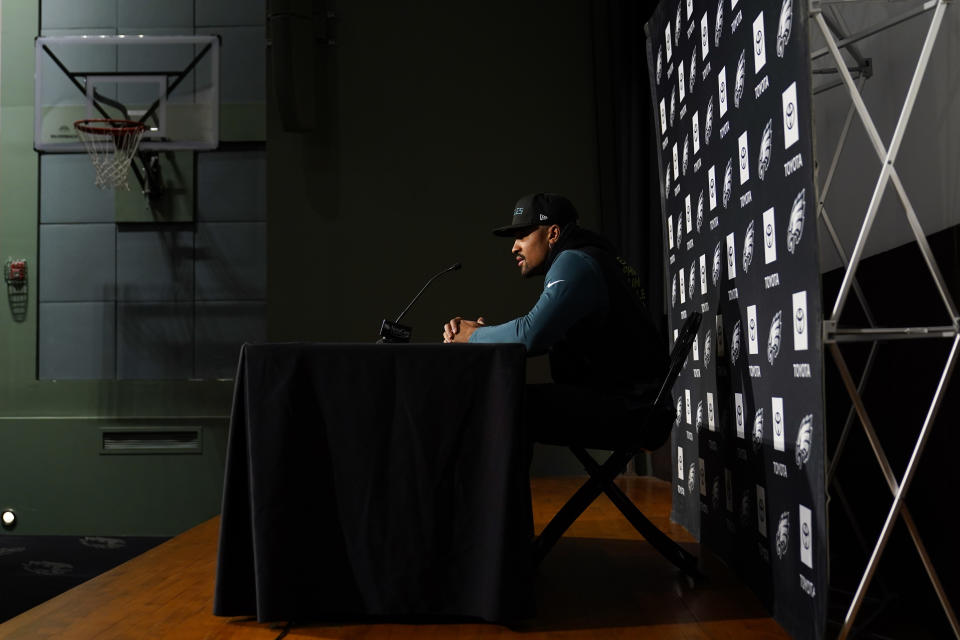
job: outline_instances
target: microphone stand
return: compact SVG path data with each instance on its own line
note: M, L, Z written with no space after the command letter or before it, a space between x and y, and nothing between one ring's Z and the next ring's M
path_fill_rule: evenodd
M383 319L380 330L380 337L376 343L408 343L412 335L412 328L408 326L400 324L400 321L407 312L430 285L434 280L447 273L458 270L463 266L458 262L431 277L416 295L397 317L395 320Z

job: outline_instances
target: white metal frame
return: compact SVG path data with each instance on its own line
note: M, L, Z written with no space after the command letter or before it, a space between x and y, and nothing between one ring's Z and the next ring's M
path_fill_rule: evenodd
M839 14L824 14L819 0L810 0L811 23L822 33L827 46L811 53L812 60L830 55L840 79L820 85L813 93L845 85L852 100L821 194L818 215L836 248L845 268L843 281L829 318L824 320L824 342L837 366L853 405L828 468L827 481L829 488L856 413L859 419L893 496L893 501L837 637L844 639L849 635L897 519L902 518L956 637L960 640L960 626L910 513L904 502L960 352L960 316L895 166L896 158L938 35L949 0L928 0L897 16L855 34L846 34ZM952 324L946 326L878 327L855 277L884 192L892 182L903 207L909 225ZM878 343L890 339L946 338L951 340L951 347L903 476L899 481L890 466L863 401L862 393L873 367ZM859 92L873 69L856 49L856 42L931 11L933 15L889 146L884 143ZM823 205L855 113L860 118L882 165L852 253L848 257ZM873 342L860 382L855 381L840 350L841 342ZM838 326L851 290L856 295L867 317L868 327L852 328ZM847 49L856 63L852 68L861 80L858 86L840 49Z

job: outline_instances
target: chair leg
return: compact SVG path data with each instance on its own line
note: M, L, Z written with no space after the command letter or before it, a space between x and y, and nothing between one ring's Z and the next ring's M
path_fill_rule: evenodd
M703 577L697 566L697 557L689 553L653 524L615 484L610 483L603 486L604 491L611 500L640 534L662 555L687 575L695 579Z
M602 468L586 451L580 448L572 448L574 453L583 464L591 477L600 483L603 491L640 534L662 555L687 575L696 579L702 576L697 567L697 558L682 548L648 519L613 481L605 464Z
M592 475L563 506L547 525L538 537L533 541L533 558L534 566L538 566L563 534L603 491L601 485Z

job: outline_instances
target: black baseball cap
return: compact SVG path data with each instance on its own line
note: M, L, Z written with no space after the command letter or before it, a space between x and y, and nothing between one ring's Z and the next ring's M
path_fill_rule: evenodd
M578 213L570 201L562 195L550 193L535 193L523 197L516 203L513 213L511 224L492 230L495 235L503 237L512 237L519 231L527 231L542 225L548 226L555 224L563 226L578 219Z

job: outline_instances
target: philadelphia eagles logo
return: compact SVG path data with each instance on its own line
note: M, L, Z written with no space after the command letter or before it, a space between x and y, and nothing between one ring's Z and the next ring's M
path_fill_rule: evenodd
M720 485L720 477L715 475L712 487L712 504L714 511L719 511L721 502Z
M716 18L714 38L714 45L715 47L719 46L720 41L723 29L723 8L724 0L719 0L717 9Z
M734 327L731 339L731 359L733 364L735 365L740 353L740 320L737 320Z
M777 54L781 59L785 53L785 49L789 41L791 35L793 11L792 6L793 0L783 0L779 20L777 38Z
M782 559L787 552L789 543L790 523L789 511L783 511L779 520L776 537L776 549L778 557Z
M722 203L724 208L727 208L732 194L732 157L727 163L724 175L724 181L722 197Z
M675 89L671 91L671 97L670 108L669 121L670 127L674 125L675 116L676 108L676 91Z
M753 519L752 512L752 503L750 490L746 489L742 493L741 497L740 512L740 520L742 528L746 529L750 526Z
M705 367L709 366L712 355L712 334L710 330L708 330L705 335L704 342L704 350L703 361Z
M813 420L813 414L807 414L802 420L800 425L796 442L796 461L798 468L802 469L809 459L811 448Z
M721 272L721 242L716 243L713 259L712 280L715 287L718 285Z
M695 287L697 280L697 259L694 259L690 266L689 279L688 297L692 300L694 296L695 292Z
M757 409L755 416L752 435L752 442L754 451L757 452L761 449L763 442L763 422L764 424L763 407Z
M21 564L23 569L31 573L44 576L58 576L67 574L73 570L73 565L66 563L43 560L31 560Z
M682 213L678 214L677 221L677 239L678 245L682 239L683 229L683 217Z
M770 164L772 153L772 119L769 119L764 129L760 146L760 152L758 164L758 173L760 180L763 180Z
M681 423L682 419L682 409L683 399L681 395L677 400L676 409L676 418L674 423L674 427L679 427Z
M706 112L704 134L704 141L705 145L709 145L710 140L713 128L713 96L711 93L708 103Z
M734 98L735 107L739 107L743 93L745 84L745 50L742 50L738 63L737 69Z
M686 175L688 167L689 157L689 133L684 138L683 144L682 161L682 174Z
M768 339L767 352L768 362L772 365L779 354L781 342L781 317L782 311L778 310L772 320Z
M805 217L805 187L797 195L794 201L789 218L787 232L787 248L790 253L794 253L802 236Z
M697 233L700 233L702 226L704 214L704 193L702 189L699 196L697 207L696 226Z
M682 3L679 3L677 8L675 29L674 32L674 45L675 49L678 46L682 24Z
M698 403L696 414L696 430L699 431L701 430L703 423L703 402L701 399Z
M744 273L747 273L752 262L754 249L754 221L750 220L745 234L742 260Z
M661 44L658 48L656 68L656 83L660 85L662 75L663 67L663 48Z
M691 463L689 466L688 475L688 489L691 494L696 490L696 482L695 467L695 463Z
M669 161L666 166L664 174L665 178L665 190L668 198L669 197L671 184L671 172L670 168L671 166Z
M677 274L674 274L672 282L672 290L671 303L671 307L675 307L677 299Z
M696 79L697 75L697 61L696 50L695 48L691 57L690 65L689 80L689 89L690 93L693 93Z

